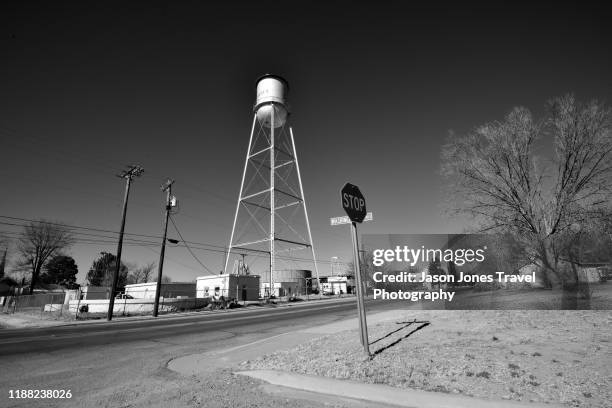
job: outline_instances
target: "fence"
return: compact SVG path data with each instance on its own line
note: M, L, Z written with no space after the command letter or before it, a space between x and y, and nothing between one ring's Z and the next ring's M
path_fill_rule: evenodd
M149 315L153 313L155 299L151 298L144 299L134 298L128 298L122 295L118 295L121 297L114 299L113 314L115 316ZM74 315L80 318L93 318L106 316L109 306L109 299L78 299L69 301L69 312ZM198 310L206 307L209 303L207 299L201 299L192 297L188 298L166 298L160 297L158 311L161 314Z
M223 300L214 301L212 294L196 293L196 283L190 285L186 284L162 284L159 300L158 314L177 313L230 307L236 304L231 304L230 300L240 300L235 297L235 293L228 294L225 290L218 294L223 296ZM151 315L154 311L156 288L156 284L139 284L126 287L124 291L117 294L114 300L113 311L113 316ZM109 307L109 301L107 296L100 298L89 298L85 292L68 302L68 312L79 318L99 318L107 315Z
M68 317L68 305L64 304L66 296L62 291L61 293L51 293L27 295L11 296L6 297L2 310L5 313L20 313L40 318L59 318Z
M178 287L178 285L163 285L159 300L158 314L163 314L205 310L212 310L246 306L250 304L263 302L272 299L276 302L303 300L312 300L323 297L319 294L312 295L311 278L307 278L308 282L275 282L273 293L268 286L255 286L237 285L230 289L218 287L214 284L196 289L196 284L191 285L191 289ZM109 306L108 292L72 290L67 292L12 296L5 297L0 305L0 311L7 313L18 313L41 319L63 320L104 318L107 314ZM118 293L114 301L113 316L151 315L154 309L155 297L155 285L148 285L142 288L128 288L123 292Z

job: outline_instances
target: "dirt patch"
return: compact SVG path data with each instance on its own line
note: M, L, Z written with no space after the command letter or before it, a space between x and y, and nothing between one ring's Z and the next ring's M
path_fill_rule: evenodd
M370 328L371 352L376 354L370 361L363 361L363 353L356 330L322 337L285 352L279 352L242 364L243 369L278 369L316 375L432 391L461 394L486 398L563 404L578 407L607 407L612 399L612 370L609 365L612 360L612 333L610 326L612 315L611 311L400 311L395 321L383 323ZM412 323L416 319L430 324Z
M129 382L122 387L98 393L87 395L86 399L80 401L73 406L86 407L103 407L107 408L124 407L136 408L175 407L196 408L200 407L213 408L237 407L262 408L272 406L290 408L348 408L349 404L326 404L319 402L312 402L302 399L289 398L282 395L271 395L262 389L263 382L245 377L232 374L230 370L221 370L212 375L183 377L166 370L161 370L151 375L148 383L138 382Z
M63 317L43 315L41 320L40 314L36 315L25 313L14 313L12 314L0 313L0 328L22 328L43 327L47 327L67 324L75 322L74 316L63 316Z

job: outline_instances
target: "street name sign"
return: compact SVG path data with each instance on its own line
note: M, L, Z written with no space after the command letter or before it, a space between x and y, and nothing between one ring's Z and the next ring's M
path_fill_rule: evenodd
M334 217L330 218L330 225L333 226L340 225L349 224L352 222L348 216L341 216L339 217ZM373 213L368 211L363 221L364 222L371 221L373 218Z

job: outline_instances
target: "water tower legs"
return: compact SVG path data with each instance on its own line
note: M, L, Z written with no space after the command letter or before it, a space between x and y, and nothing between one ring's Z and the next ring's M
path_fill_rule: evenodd
M295 163L299 184L301 197L303 198L302 203L305 216L306 223L310 245L312 257L316 275L317 281L317 288L320 292L320 283L318 267L317 265L315 251L311 231L304 192L303 187L297 154L295 144L293 132L292 127L290 127L290 135L294 158L295 158Z
M266 126L267 123L275 124L275 115L285 107L271 103L270 118L260 119L255 113L249 141L229 244L224 264L224 273L228 273L228 265L232 252L251 252L261 257L264 253L269 255L270 278L261 280L269 285L270 294L274 294L275 273L283 270L283 264L311 262L310 260L279 254L287 252L309 249L315 271L318 289L320 287L319 274L313 242L293 133L289 126ZM258 274L257 269L252 269L253 273Z

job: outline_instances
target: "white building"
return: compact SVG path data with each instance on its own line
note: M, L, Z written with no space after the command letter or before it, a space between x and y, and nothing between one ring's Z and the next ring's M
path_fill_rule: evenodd
M207 298L215 296L222 296L228 299L235 299L241 301L255 301L259 299L260 279L260 275L219 274L221 275L214 275L198 277L196 281L196 298Z
M321 277L321 294L332 294L336 295L341 294L353 293L355 284L354 279L350 276L329 276L325 277Z
M81 292L81 298L89 300L96 299L109 299L110 295L110 287L100 286L95 286L87 285L89 286L84 286L80 288Z
M172 282L168 283L162 283L160 290L160 297L169 298L189 297L190 298L196 297L196 283L190 282ZM156 291L157 282L148 282L146 283L130 284L125 286L125 294L131 296L135 299L154 299Z

